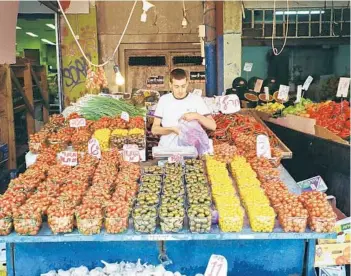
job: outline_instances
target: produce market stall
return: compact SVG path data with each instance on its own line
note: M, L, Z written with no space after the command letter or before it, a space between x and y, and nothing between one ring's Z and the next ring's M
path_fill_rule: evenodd
M304 233L286 233L276 224L272 233L258 233L252 231L247 220L245 220L243 230L237 233L225 233L220 231L217 226L212 226L210 233L191 233L186 230L172 234L163 234L158 228L155 234L138 234L134 233L131 222L127 232L119 234L107 234L104 230L98 235L82 235L76 230L72 233L53 235L45 222L37 236L22 236L15 233L0 238L1 242L7 242L8 275L27 275L30 270L32 275L38 275L47 271L60 268L67 269L74 266L87 265L92 267L101 265L100 259L112 261L123 260L135 261L139 258L150 263L158 263L158 257L160 253L166 253L173 263L169 266L173 271L178 270L187 275L193 275L206 269L207 262L211 254L220 254L226 257L228 261L228 275L239 275L244 272L248 275L277 275L296 274L301 275L306 263L307 275L313 275L315 240L321 238L332 238L337 235L333 233L316 233L308 230ZM280 166L281 179L292 192L299 193L299 188L286 170ZM165 251L160 250L162 241L163 246Z
M300 103L295 106L291 106L282 110L283 117L271 117L277 110L272 104L268 107L263 106L258 108L257 115L265 121L270 128L294 153L294 159L283 161L283 163L297 182L319 175L323 178L328 187L327 193L333 195L337 198L337 205L339 209L347 215L350 215L350 146L349 142L350 128L350 108L347 100L340 103L330 101L323 103L313 103L308 100L302 99Z
M281 159L292 158L292 153L253 112L244 109L241 113L216 115L217 130L208 134L213 140L214 155L204 155L200 159L156 160L143 163L138 150L145 145L145 122L143 118L144 110L136 108L126 102L99 96L87 96L60 115L52 115L48 124L38 133L32 136L29 145L31 151L38 154L34 163L22 174L11 181L7 190L0 199L0 241L7 243L8 270L10 275L37 275L55 269L86 265L90 268L100 265L100 259L108 261L136 261L139 257L144 262L166 262L172 271L178 270L187 275L203 272L211 254L219 254L228 258L228 275L271 275L302 274L305 268L306 275L314 275L314 263L315 239L335 237L334 229L336 217L324 194L320 192L301 193L294 180L280 163ZM263 137L268 146L261 147L257 137ZM111 106L108 111L98 107L101 103Z

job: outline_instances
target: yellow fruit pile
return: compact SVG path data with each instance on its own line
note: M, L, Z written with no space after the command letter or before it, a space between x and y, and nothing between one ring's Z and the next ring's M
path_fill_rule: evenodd
M285 108L286 107L282 104L277 102L275 103L262 104L261 106L257 106L256 109L256 110L270 114L273 114L279 110L281 110Z
M124 129L116 129L112 131L111 136L124 136L122 137L128 136L128 130Z
M252 230L256 232L272 232L274 227L275 219L275 215L274 211L272 207L270 207L269 200L262 189L260 187L260 182L257 178L256 174L253 170L251 166L244 157L239 156L235 156L231 164L231 170L234 177L239 190L240 197L247 212Z
M145 131L144 133L144 129L134 128L132 129L130 129L128 133L130 135L144 135Z
M209 181L211 185L213 198L219 215L219 223L220 229L224 232L241 232L243 225L244 211L240 204L240 201L233 186L233 184L226 167L226 163L214 160L212 157L206 156L206 165Z
M99 143L102 152L103 151L108 151L109 149L109 143L110 139L111 131L110 129L105 128L103 129L99 129L95 130L94 135L93 133L93 138L97 139Z

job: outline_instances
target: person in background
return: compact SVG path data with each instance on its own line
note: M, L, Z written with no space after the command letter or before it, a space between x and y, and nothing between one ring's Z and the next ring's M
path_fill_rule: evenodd
M188 84L188 78L186 72L182 69L174 69L170 74L170 86L172 93L164 95L161 97L155 110L154 121L152 128L152 133L155 135L162 135L158 146L170 148L178 147L178 142L179 128L177 127L181 119L187 121L197 120L203 128L214 131L216 128L216 122L212 117L209 110L204 101L200 96L187 92Z

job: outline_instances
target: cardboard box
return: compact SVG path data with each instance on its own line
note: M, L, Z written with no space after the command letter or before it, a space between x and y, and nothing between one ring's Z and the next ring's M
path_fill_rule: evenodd
M332 266L350 264L351 255L350 254L350 243L339 243L335 244L320 244L316 245L315 266L316 267Z
M334 267L330 267L320 268L319 272L319 276L346 276L346 273L345 266L332 266Z

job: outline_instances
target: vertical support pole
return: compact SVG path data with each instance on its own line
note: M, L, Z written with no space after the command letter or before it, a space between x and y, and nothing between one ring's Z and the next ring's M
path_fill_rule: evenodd
M32 107L35 113L35 109L33 95L33 85L31 71L31 67L30 63L25 63L25 68L23 73L24 77L24 92L27 98L29 103ZM35 120L32 115L28 112L26 112L26 117L27 131L28 137L29 139L29 135L35 133Z
M61 45L60 28L60 15L59 13L55 13L55 24L56 28L55 32L56 40L56 52L57 68L57 72L58 92L59 104L59 108L60 114L63 110L64 106L64 100L63 87L62 76L61 71L62 73L62 53L60 45ZM50 105L50 100L49 103Z
M46 71L46 67L45 66L41 66L40 71L41 87L43 94L44 100L46 100L46 102L49 102L48 87ZM43 119L44 123L47 123L49 120L49 111L48 109L44 104L43 109Z
M13 109L12 88L10 68L9 65L0 65L0 140L8 145L9 156L8 159L7 166L9 170L16 169L16 147L15 142L14 119Z
M314 240L307 240L306 243L307 243L307 247L305 261L305 271L304 275L309 276L314 276L316 275L314 265L315 255L316 245L316 241Z
M241 76L242 46L241 36L242 36L242 5L241 1L224 1L223 18L223 36L224 58L224 89L231 88L233 79L237 77Z
M223 1L217 1L215 2L216 12L216 33L217 38L216 42L217 58L217 95L221 95L224 90L224 59L223 38L223 8L224 4Z
M216 6L214 1L205 0L204 5L204 21L206 34L205 41L205 52L206 84L206 96L211 97L217 94L217 74L216 69L217 64L216 47Z

